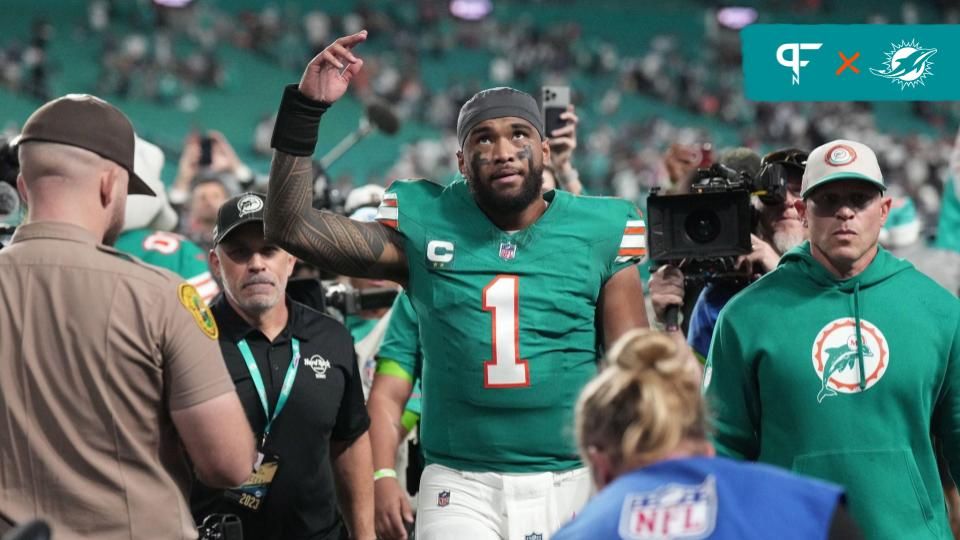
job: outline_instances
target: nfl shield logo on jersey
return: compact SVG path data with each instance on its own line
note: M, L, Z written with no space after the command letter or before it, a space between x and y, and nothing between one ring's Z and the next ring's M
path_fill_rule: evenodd
M619 531L622 538L633 540L696 540L705 538L712 534L716 524L717 500L715 481L714 476L708 476L703 484L697 485L670 484L651 492L629 494L625 499L620 518Z
M535 532L524 536L524 540L543 540L543 535L544 534Z
M500 244L500 248L499 253L500 258L504 260L511 260L515 258L517 247L515 244L505 242Z
M445 507L449 505L450 499L450 491L441 491L438 495L437 503L438 507Z

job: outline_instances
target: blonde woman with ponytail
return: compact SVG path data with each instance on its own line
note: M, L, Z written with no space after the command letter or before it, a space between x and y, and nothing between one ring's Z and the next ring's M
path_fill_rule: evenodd
M803 478L769 466L717 458L709 438L706 406L700 390L700 369L689 348L662 334L644 328L627 332L610 350L607 367L582 391L576 409L576 432L578 447L588 465L599 493L570 524L552 536L550 540L667 539L776 539L780 540L855 539L862 538L845 510L843 489L817 480Z

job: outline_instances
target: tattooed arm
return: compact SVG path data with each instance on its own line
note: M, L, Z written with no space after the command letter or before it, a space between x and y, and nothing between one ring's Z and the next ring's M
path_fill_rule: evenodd
M277 149L271 165L265 219L265 233L267 238L302 259L329 271L348 276L386 278L402 283L406 281L407 270L402 238L399 232L377 223L361 223L327 211L319 211L310 206L313 199L313 179L312 159L310 155L296 155ZM350 36L341 37L314 58L308 65L297 89L304 96L316 102L332 104L344 94L351 79L361 68L363 61L352 53L352 48L366 39L366 30ZM313 153L308 145L306 153ZM282 129L279 120L276 129Z
M403 283L406 279L406 262L401 235L393 229L375 222L369 223L358 222L337 214L312 208L313 192L313 175L311 157L301 157L275 151L270 171L269 187L265 217L265 232L268 239L298 257L328 271L354 277L380 277Z

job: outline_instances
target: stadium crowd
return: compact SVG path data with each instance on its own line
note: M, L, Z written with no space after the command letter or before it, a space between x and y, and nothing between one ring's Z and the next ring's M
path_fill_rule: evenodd
M196 5L193 10L155 9L148 2L118 3L101 0L89 2L87 19L80 27L100 43L98 95L154 101L191 110L199 105L195 89L224 87L231 71L221 52L225 46L245 51L294 72L335 35L369 28L376 51L369 54L366 71L355 83L354 91L360 99L376 95L391 103L400 117L438 129L446 146L437 148L437 138L415 142L395 169L414 176L447 177L457 168L450 158L450 138L460 105L481 87L483 80L523 88L554 80L569 81L579 76L591 78L590 97L575 94L596 116L578 153L585 183L593 191L642 200L651 188L668 184L667 171L659 165L661 155L673 142L711 142L708 129L691 130L676 121L655 118L638 122L623 118L624 101L632 96L647 96L662 104L730 127L743 145L764 150L790 146L810 148L836 138L860 139L871 145L901 194L912 198L927 236L933 235L955 126L960 119L956 103L915 103L908 114L931 128L927 133L902 134L877 127L879 114L872 103L753 103L744 98L740 74L739 44L733 31L708 22L696 54L676 35L660 34L630 51L595 36L585 36L581 23L538 25L533 18L505 19L489 17L481 21L450 24L445 2L433 1L377 6L362 5L341 15L268 5L258 10L227 11L212 5ZM11 40L0 57L5 88L41 99L50 98L50 79L57 76L56 62L44 51L53 34L50 24L38 18L29 44ZM432 81L423 59L455 62L460 51L482 51L489 59L474 79ZM936 5L932 20L921 19L916 6L905 2L896 17L868 13L856 22L899 23L957 20L957 8L948 2ZM782 11L829 15L829 5L798 2ZM270 119L253 147L269 154ZM384 173L379 182L398 176Z
M751 103L744 98L730 29L716 28L704 38L708 53L694 58L675 36L659 35L634 52L599 41L583 47L580 25L497 19L451 25L444 2L391 3L387 11L364 6L342 15L273 7L228 13L197 4L188 10L91 0L82 30L101 43L100 78L89 94L50 95L57 62L47 56L53 28L38 18L30 45L11 44L0 50L0 84L39 105L0 147L0 256L0 533L4 540L105 538L246 538L555 540L599 538L960 538L960 232L960 141L957 104L915 104L909 113L932 128L923 134L885 134L872 103ZM116 102L144 100L189 110L197 87L216 92L230 77L222 48L235 47L302 75L272 82L281 105L258 127L254 146L271 154L270 171L253 171L217 126L191 132L173 152L144 139ZM707 184L735 177L765 187L749 195L748 242L700 267L691 256L658 258L650 276L651 229L677 225L645 222L651 193L692 201ZM315 155L321 125L344 113L337 101L375 96L390 104L393 116L434 127L438 136L414 141L369 185L329 177ZM660 118L619 121L625 96L641 96L731 128L740 141L734 149L712 143L709 127ZM423 58L453 58L465 48L488 52L487 74L439 88L422 69ZM598 80L590 96L576 90L554 129L529 89L584 76ZM942 2L940 17L960 19L960 11ZM817 14L821 2L797 2L795 7ZM900 12L905 23L918 17L907 3ZM173 177L164 178L164 162L176 163Z

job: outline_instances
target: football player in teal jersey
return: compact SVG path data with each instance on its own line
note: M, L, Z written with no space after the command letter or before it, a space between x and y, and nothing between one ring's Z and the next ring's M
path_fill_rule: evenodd
M582 506L590 493L590 478L579 459L569 429L576 395L597 370L598 345L608 344L631 328L648 326L636 264L645 253L645 225L633 204L616 198L578 197L562 191L540 192L543 166L551 154L538 105L530 95L510 88L494 88L478 93L462 107L458 121L458 165L465 179L445 188L428 181L394 182L384 199L377 223L360 223L311 207L313 185L312 162L320 116L344 94L364 62L351 51L368 36L364 31L338 39L309 63L299 84L285 88L272 141L275 152L271 168L266 223L267 238L303 259L338 274L389 279L404 284L420 319L423 394L421 438L427 465L421 480L416 535L420 540L447 538L504 539L546 538ZM405 375L388 378L396 395L409 396L415 366L405 366ZM378 530L384 538L406 537ZM399 422L403 400L393 413Z
M164 161L163 151L156 145L138 137L135 140L135 171L155 192L156 196L133 195L128 197L123 228L114 245L116 249L132 255L146 263L167 269L179 275L196 288L205 302L209 303L220 291L219 286L211 274L207 262L207 255L198 245L181 235L171 232L177 226L177 215L167 199L166 190L160 176Z
M420 344L418 316L406 292L400 292L391 308L389 324L376 356L376 372L367 406L371 419L370 438L378 443L373 455L375 470L375 518L380 538L402 537L406 528L413 524L413 511L408 493L416 493L407 482L411 472L410 467L415 467L420 457L408 454L410 447L407 443L421 417L421 397L419 376L415 370L412 394L404 403L403 385L399 385L392 379L410 380L409 365L417 366L422 357ZM404 406L402 415L398 420L395 415L398 406Z

